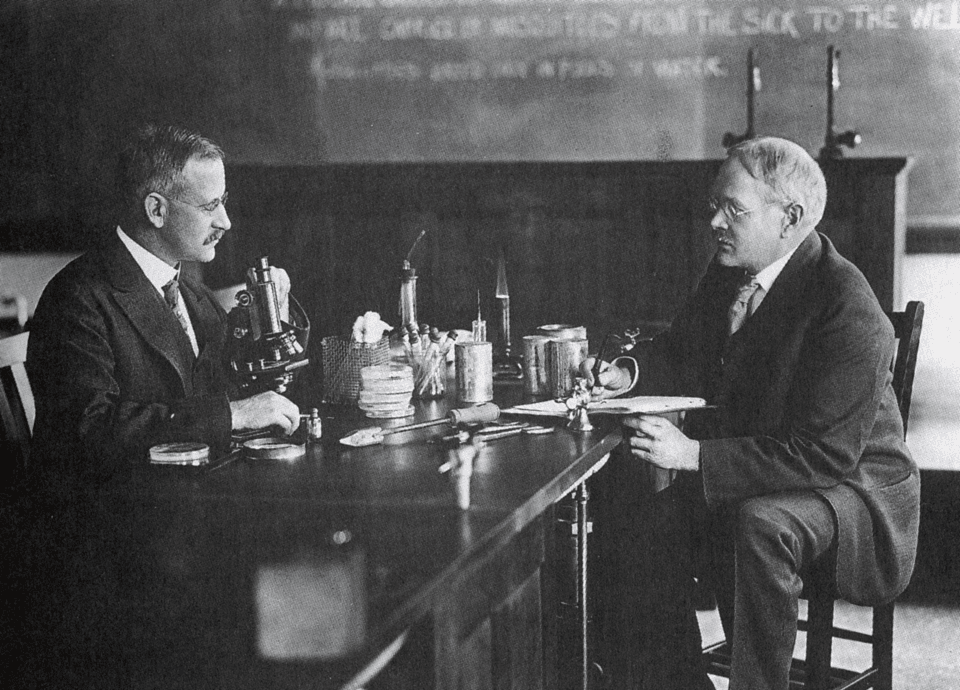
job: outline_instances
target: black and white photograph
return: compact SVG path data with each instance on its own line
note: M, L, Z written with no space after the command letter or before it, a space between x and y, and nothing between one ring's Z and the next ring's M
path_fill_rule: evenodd
M960 0L5 0L0 9L0 537L0 685L23 690L957 690L960 677Z

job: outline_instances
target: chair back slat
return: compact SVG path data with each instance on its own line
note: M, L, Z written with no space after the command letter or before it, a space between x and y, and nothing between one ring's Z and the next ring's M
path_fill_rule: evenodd
M897 350L893 362L893 386L899 405L905 433L908 425L916 363L924 314L924 303L920 301L912 301L907 303L903 312L888 312L897 340Z

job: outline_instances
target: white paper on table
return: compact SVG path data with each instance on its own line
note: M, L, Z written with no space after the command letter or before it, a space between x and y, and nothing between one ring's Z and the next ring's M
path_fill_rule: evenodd
M590 413L623 415L644 414L656 414L688 410L705 407L707 402L701 398L669 396L635 396L637 397L616 398L590 402L587 409ZM520 414L559 417L567 417L568 409L564 402L552 401L540 402L515 406L501 411L505 414Z

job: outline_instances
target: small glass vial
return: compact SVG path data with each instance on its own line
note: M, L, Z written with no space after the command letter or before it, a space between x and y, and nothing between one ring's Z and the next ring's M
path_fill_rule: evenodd
M486 321L482 319L478 317L478 318L472 322L472 336L474 342L486 342L487 338Z
M320 440L322 436L322 423L317 408L311 408L309 417L306 420L306 429L308 441L313 441Z

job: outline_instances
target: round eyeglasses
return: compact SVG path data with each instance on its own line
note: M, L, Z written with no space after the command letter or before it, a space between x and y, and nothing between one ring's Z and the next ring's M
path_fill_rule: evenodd
M769 206L779 205L785 202L776 201L770 202L766 202L752 208L746 209L742 209L737 207L734 202L728 200L721 202L712 199L708 202L709 216L712 219L719 211L728 223L732 222L748 214L752 213Z
M222 196L204 204L195 204L179 199L172 197L168 197L169 201L173 201L196 208L208 214L214 214L221 205L225 207L228 197L228 192L225 192Z

